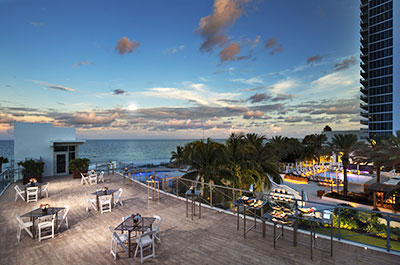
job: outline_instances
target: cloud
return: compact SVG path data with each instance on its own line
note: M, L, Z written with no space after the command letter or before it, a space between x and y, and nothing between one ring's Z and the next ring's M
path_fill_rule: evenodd
M76 89L69 88L64 86L53 84L46 82L42 81L32 80L35 84L41 85L46 87L48 89L53 90L57 90L71 92L76 91Z
M45 25L44 23L39 22L35 22L31 21L33 22L29 22L30 24L36 27L41 27Z
M297 85L296 81L289 79L287 80L280 81L271 86L267 87L272 93L277 95L286 93L289 89L296 86Z
M273 47L277 44L277 39L272 37L270 38L266 41L265 48L268 49L272 48Z
M273 55L279 52L282 52L284 49L282 45L280 43L278 46L273 49L273 50L268 53L271 55Z
M258 44L261 38L261 35L257 35L255 39L253 41L251 45L251 49L254 49Z
M93 62L85 61L80 61L73 65L74 68L76 68L82 65L91 65L95 64Z
M183 45L179 45L181 46L169 48L163 51L164 54L171 55L176 54L180 52L184 49L185 46Z
M118 117L118 113L113 113L115 114L109 115L99 116L98 113L92 112L85 112L81 113L76 113L72 115L67 115L59 117L57 117L54 119L66 125L71 125L75 126L80 125L97 125L106 126L111 124Z
M264 84L264 82L261 78L257 77L252 77L248 79L240 78L235 79L231 79L228 81L235 82L239 82L244 84L249 85Z
M0 114L0 124L11 124L16 121L14 120L16 119L13 119L10 115L6 114L2 115L4 114Z
M297 123L302 121L303 119L302 117L296 116L289 116L283 120L286 122L291 123Z
M342 75L344 74L338 72L334 72L334 73L327 74L311 82L312 89L310 89L310 92L318 92L316 91L324 92L332 89L339 86L348 86L354 84L358 79L351 75Z
M264 113L258 110L254 111L250 111L252 110L248 111L243 115L244 120L245 119L252 119L250 118L258 119L263 118L264 114Z
M230 73L228 72L232 72L234 71L234 67L230 67L226 69L220 69L212 73L214 74L218 74L227 72Z
M124 90L120 89L115 89L112 91L113 95L125 95L128 93Z
M256 94L255 94L249 97L248 101L251 101L251 103L256 103L268 100L271 97L264 93L258 93Z
M244 101L244 100L228 99L219 99L216 101L227 103L243 103Z
M322 60L323 56L319 55L314 55L316 56L312 56L307 58L307 64L309 64L313 62L318 62Z
M221 62L230 61L234 61L237 54L239 54L241 49L239 45L235 42L236 43L233 43L228 46L221 51L220 51L219 55L220 59Z
M356 60L354 56L350 57L352 58L344 59L342 62L336 63L334 67L335 67L335 71L339 71L347 69L352 65L356 64Z
M128 38L124 36L118 42L115 48L121 55L128 53L131 53L141 44L135 40L134 40L131 42Z
M296 96L292 94L278 94L270 101L274 102L278 102L281 101L290 100L294 99Z
M244 7L248 0L215 0L212 14L207 16L200 19L199 26L196 32L201 35L204 41L201 45L200 50L204 52L212 52L213 48L217 45L221 47L225 45L228 41L226 34L228 28L234 24L237 19L241 16Z

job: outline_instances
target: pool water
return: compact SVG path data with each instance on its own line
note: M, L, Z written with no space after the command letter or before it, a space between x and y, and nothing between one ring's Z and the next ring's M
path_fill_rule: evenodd
M357 183L363 184L364 183L372 179L372 177L371 176L363 175L359 175L352 173L348 172L347 174L348 182ZM332 179L336 180L336 176L338 179L343 181L344 179L343 173L339 172L338 173L334 172L326 172L326 178L329 180L332 176ZM316 175L320 177L324 177L325 175L324 173L320 173Z

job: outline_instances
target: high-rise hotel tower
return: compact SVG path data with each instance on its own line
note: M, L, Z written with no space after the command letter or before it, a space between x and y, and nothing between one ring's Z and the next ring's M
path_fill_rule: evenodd
M389 135L400 129L400 0L361 0L360 8L361 12L360 48L361 52L360 59L361 73L361 97L361 124L366 126L370 137L377 135Z

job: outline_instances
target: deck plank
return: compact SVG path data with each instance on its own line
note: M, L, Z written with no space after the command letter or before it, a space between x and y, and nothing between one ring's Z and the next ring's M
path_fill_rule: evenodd
M49 197L42 199L36 203L26 203L20 200L15 202L14 184L10 186L0 198L0 264L128 264L140 262L140 258L130 258L122 251L119 260L114 261L110 253L111 234L108 229L110 225L114 227L120 222L122 216L139 213L143 216L152 216L156 214L162 217L161 234L162 242L156 246L156 258L145 262L155 264L321 264L400 264L400 257L392 254L358 247L334 241L334 257L329 257L329 240L319 239L320 246L325 247L326 251L315 250L313 260L310 259L309 239L307 235L299 234L297 247L292 246L292 231L285 231L285 237L279 241L276 249L273 248L272 238L273 230L272 226L267 226L265 239L261 233L261 225L256 226L258 231L248 233L246 239L243 238L243 229L236 230L236 217L229 214L222 213L203 207L201 220L186 218L184 201L162 194L159 201L147 201L147 189L140 185L129 181L124 185L121 178L116 176L106 177L106 183L90 186L80 184L80 180L68 176L50 178ZM22 215L42 203L48 203L53 206L70 206L69 229L62 228L55 238L42 241L32 240L24 231L18 244L16 237L17 225L14 214ZM123 188L123 207L119 206L113 209L111 213L102 214L93 210L86 212L85 192L90 193L104 186L114 189Z

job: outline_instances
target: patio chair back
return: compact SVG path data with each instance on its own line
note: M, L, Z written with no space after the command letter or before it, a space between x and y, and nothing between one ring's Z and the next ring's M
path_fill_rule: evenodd
M63 222L65 222L67 229L69 225L68 224L68 219L67 215L68 215L70 209L69 206L64 206L63 214L62 216L58 216L59 221L58 224L57 231L61 226Z
M38 187L29 187L27 188L26 189L27 194L26 198L27 196L27 202L36 201L34 202L38 201Z
M124 239L120 239L122 238L115 232L111 226L109 226L109 230L110 230L112 234L111 245L111 249L110 254L114 256L114 260L118 259L117 258L117 251L118 245L122 247L125 252L129 254L129 251L124 244L124 240L125 242L127 239L127 237L124 237Z
M107 212L111 212L112 204L111 206L112 195L102 195L104 196L99 196L99 204L101 213Z
M48 192L49 182L47 182L47 183L42 190L42 192L45 192L46 194L47 199L49 196L48 197Z
M88 178L89 180L88 176L84 176L83 173L79 173L81 174L81 183L82 185L86 183L88 185L89 185Z
M104 171L101 171L101 172L98 177L98 182L104 182Z
M15 201L17 201L18 197L19 196L24 202L25 200L25 195L24 197L25 191L22 191L17 184L14 188L16 190Z
M117 206L115 205L120 204L122 207L123 205L122 201L121 196L122 198L123 189L121 188L120 187L118 192L114 197L114 206Z
M31 225L32 227L32 222L28 222L28 223L23 222L23 221L18 214L15 214L18 225L17 236L18 243L20 241L21 231L24 230L28 233L28 235L32 237L33 239L33 235L32 232L28 229Z
M141 236L137 239L136 240L137 245L135 253L135 257L136 256L139 249L140 249L141 261L142 264L143 262L143 261L149 258L155 257L155 246L154 242L155 236L156 231L152 231L139 235ZM151 248L152 250L151 254L147 255L148 256L143 256L143 250L146 248Z

